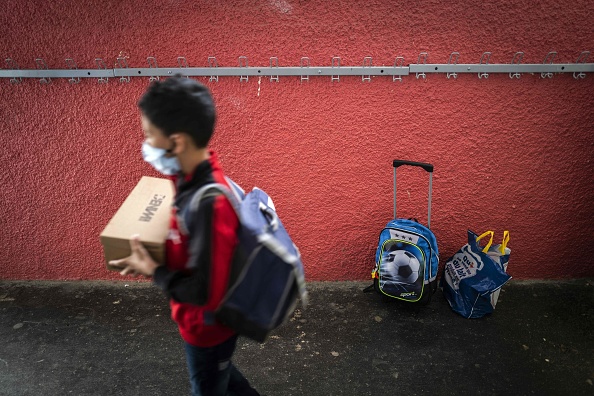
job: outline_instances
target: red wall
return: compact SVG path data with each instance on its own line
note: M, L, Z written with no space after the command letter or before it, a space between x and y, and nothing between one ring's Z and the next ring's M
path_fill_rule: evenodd
M220 114L212 147L220 153L225 171L246 188L257 185L273 196L282 219L302 252L308 280L348 280L369 278L379 231L392 215L392 160L397 158L428 162L435 164L432 226L439 242L442 263L465 242L467 228L480 232L492 228L499 239L504 229L510 229L512 254L509 270L515 278L553 278L594 276L594 219L592 174L594 170L594 74L579 82L568 74L546 79L527 74L513 81L506 74L480 79L474 74L448 80L444 74L433 74L424 80L409 76L399 83L380 76L365 84L360 77L342 77L338 84L327 77L313 77L309 83L300 83L299 77L282 77L278 83L265 78L240 82L238 77L221 78L217 84L198 78L212 89ZM66 68L65 58L73 57L81 68L95 68L94 58L103 58L111 69L119 55L128 56L129 67L146 67L146 57L155 55L160 66L175 66L177 56L185 56L191 66L207 66L207 56L216 56L219 66L238 66L238 56L248 56L249 66L268 66L270 56L278 57L280 66L298 66L301 56L309 56L312 65L330 66L332 56L341 56L343 66L362 66L364 56L372 56L374 65L392 66L396 56L405 56L406 64L416 63L419 52L429 51L428 63L447 63L451 51L461 52L459 63L478 63L483 52L492 51L491 63L510 63L515 51L525 51L524 63L541 63L548 51L558 51L557 63L574 62L582 50L594 50L593 6L591 0L500 1L489 4L473 1L345 1L325 2L282 0L260 1L54 1L8 0L0 10L0 55L16 60L22 68L35 68L34 58L44 58L50 69ZM66 79L55 79L47 86L32 78L17 86L0 79L1 208L0 279L120 279L104 270L98 235L142 175L158 176L140 157L142 137L136 102L148 84L148 78L135 78L128 85L113 79L101 86L93 78L71 86ZM399 216L426 218L426 172L400 168Z

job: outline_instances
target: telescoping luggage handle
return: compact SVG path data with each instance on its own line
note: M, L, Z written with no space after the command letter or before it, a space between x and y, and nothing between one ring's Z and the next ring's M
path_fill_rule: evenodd
M432 178L433 168L434 168L432 164L402 160L393 160L394 174L394 219L396 219L396 169L399 167L404 165L420 167L429 173L429 183L428 206L428 220L427 225L430 229L431 206L432 196Z

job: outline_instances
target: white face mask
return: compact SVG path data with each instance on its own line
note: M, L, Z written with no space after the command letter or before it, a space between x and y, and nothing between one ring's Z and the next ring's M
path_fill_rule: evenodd
M155 148L150 145L145 141L142 145L142 151L143 159L154 167L156 170L165 175L174 175L178 173L181 169L177 157L166 157L167 150L163 149Z

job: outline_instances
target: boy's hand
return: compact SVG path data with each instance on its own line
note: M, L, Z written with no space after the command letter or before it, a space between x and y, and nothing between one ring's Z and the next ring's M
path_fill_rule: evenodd
M135 276L139 274L149 277L153 275L156 269L159 266L151 257L146 249L142 246L138 235L133 235L130 241L131 250L132 254L125 258L117 260L110 260L109 265L114 267L124 269L119 273L122 275L128 275L130 274Z

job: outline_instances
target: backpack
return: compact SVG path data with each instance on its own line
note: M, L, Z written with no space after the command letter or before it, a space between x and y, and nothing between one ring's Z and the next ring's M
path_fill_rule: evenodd
M386 227L381 231L375 257L375 267L372 273L372 277L374 281L374 288L383 295L408 302L414 302L429 303L432 294L437 290L438 255L437 244L434 234L425 226L413 220L403 219L396 219L387 223Z
M399 300L425 304L429 303L432 295L437 289L437 276L439 260L436 238L431 230L414 219L396 218L396 169L404 165L420 167L429 173L428 222L430 224L431 212L431 202L433 165L424 163L399 160L393 160L394 174L394 220L389 221L380 233L379 240L375 256L375 264L372 274L373 284L364 291L369 291L374 289L382 295Z
M300 298L303 307L307 306L307 294L303 266L298 248L293 243L277 214L271 198L263 191L255 187L247 194L230 179L226 178L231 190L223 184L214 183L203 186L192 197L189 208L184 217L187 224L188 216L196 216L200 202L204 198L222 194L229 200L236 212L239 220L238 238L239 242L234 255L228 287L224 297L214 314L218 321L242 335L262 343L271 331L285 322L293 313Z

